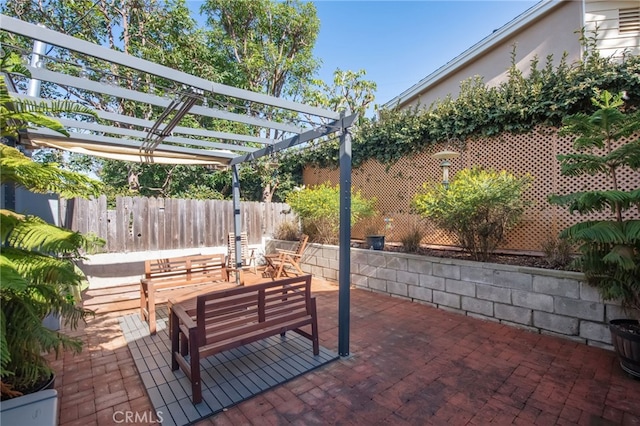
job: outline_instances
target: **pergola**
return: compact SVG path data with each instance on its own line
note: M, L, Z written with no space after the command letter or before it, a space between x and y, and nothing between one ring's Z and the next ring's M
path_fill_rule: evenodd
M8 86L15 98L40 102L51 102L56 99L65 99L88 106L93 105L86 99L110 99L111 103L100 102L101 109L94 108L98 120L79 114L72 114L58 118L72 136L67 137L47 129L38 128L22 131L17 142L29 148L53 148L108 158L147 163L206 165L213 167L231 169L233 186L234 232L236 236L236 265L242 267L241 251L239 247L241 226L240 204L239 165L293 147L302 148L311 141L339 136L340 145L339 347L339 356L349 356L350 273L351 136L349 130L357 115L329 110L221 84L7 16L0 14L0 29L31 41L34 47L28 67L32 80L27 84L16 75L7 75ZM243 129L235 133L207 129L202 123L213 120L221 128ZM46 90L41 90L39 82L47 82ZM187 127L184 120L198 124ZM126 110L113 108L127 104ZM19 47L4 45L5 50ZM161 113L151 114L152 108Z

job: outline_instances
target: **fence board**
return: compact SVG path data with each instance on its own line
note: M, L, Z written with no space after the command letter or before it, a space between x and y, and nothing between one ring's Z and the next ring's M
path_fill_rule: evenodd
M148 232L149 234L147 250L157 250L158 244L158 236L159 232L158 227L158 199L153 197L147 199L148 207L148 215L147 219L148 223Z
M205 225L205 213L206 201L199 201L195 212L197 220L194 228L194 232L196 236L196 240L198 247L206 247L206 238L208 229Z
M125 250L129 252L130 251L136 251L135 242L133 236L133 199L129 197L123 197L122 201L124 205L125 217L124 215L125 235Z
M143 231L142 228L142 224L146 218L142 218L143 210L142 201L143 199L139 197L136 197L131 200L131 214L132 218L131 235L131 240L133 251L141 251Z
M113 246L114 251L119 252L126 252L127 226L126 211L124 203L122 201L122 197L116 197L116 215L115 220L116 236L116 240Z
M165 199L159 198L161 199L157 199L157 247L153 248L156 250L161 250L166 248L166 228L167 226L165 208Z
M180 220L179 223L179 244L178 248L184 248L188 246L188 236L186 231L189 222L186 213L185 215L186 209L187 200L179 199L178 202L178 216Z
M197 204L197 200L185 200L185 212L184 214L186 225L184 229L185 239L185 243L184 247L198 247L197 238L194 238L194 229L197 225L195 219L195 211Z
M107 239L108 235L108 221L107 198L104 194L97 199L97 208L96 217L98 217L98 224L99 228L97 234L100 238Z
M109 252L118 252L118 241L115 224L117 223L117 210L107 210L107 223L108 227L105 239L106 241L105 250Z
M88 206L85 204L88 204L86 199L78 198L76 205L76 209L78 213L77 220L77 227L81 232L86 233L90 229L87 214L87 210Z

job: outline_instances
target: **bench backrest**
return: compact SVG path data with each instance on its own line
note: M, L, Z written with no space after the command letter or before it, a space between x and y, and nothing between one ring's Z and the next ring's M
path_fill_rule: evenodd
M221 290L198 296L196 306L189 314L196 315L199 335L205 336L205 327L208 342L200 342L200 345L206 345L211 340L219 341L228 338L233 338L240 328L245 329L253 327L257 329L261 327L260 323L268 322L273 324L311 315L311 275L302 275L295 277L236 288Z
M145 278L161 278L170 278L178 276L200 275L206 274L214 281L227 279L224 254L210 254L206 255L196 255L168 258L149 260L145 261Z

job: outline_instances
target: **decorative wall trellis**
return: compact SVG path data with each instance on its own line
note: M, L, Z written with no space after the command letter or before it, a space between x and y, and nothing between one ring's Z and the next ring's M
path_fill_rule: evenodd
M108 210L106 197L102 196L97 199L89 200L79 198L71 200L61 200L61 216L64 226L83 233L92 233L106 240L105 252L125 252L203 247L226 246L228 233L233 231L233 205L232 201L173 199L134 197L117 197L115 210ZM296 219L288 205L283 203L241 202L242 230L248 232L249 244L261 244L263 235L271 235L281 221Z
M439 182L442 178L442 172L438 160L431 158L432 154L447 148L458 150L461 154L460 158L452 160L451 176L463 168L478 166L500 170L504 169L519 175L529 173L535 179L524 197L533 203L526 211L521 224L509 233L501 249L524 251L540 251L543 243L566 227L583 219L547 202L547 196L552 193L565 193L588 189L609 187L602 176L572 178L560 176L560 165L555 156L572 152L572 137L558 137L556 129L541 126L527 134L504 134L497 137L468 141L464 150L443 144L434 145L424 152L404 158L386 170L386 166L371 160L352 172L352 186L354 190L361 190L364 196L377 198L377 208L381 215L374 222L387 237L387 241L399 241L415 224L419 224L426 233L423 244L454 245L452 238L409 211L412 196L422 187L423 182ZM338 181L338 170L306 168L304 172L304 185L314 185L329 181L335 185ZM619 176L620 189L628 190L640 187L640 174L628 169L622 169ZM371 226L372 221L354 226L352 234L353 238L364 238L366 229ZM606 218L609 212L603 212L590 218ZM640 218L640 213L637 209L627 214Z

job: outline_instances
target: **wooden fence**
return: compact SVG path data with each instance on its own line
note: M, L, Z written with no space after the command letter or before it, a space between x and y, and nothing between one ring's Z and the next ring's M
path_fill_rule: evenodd
M67 228L84 233L92 233L106 240L104 252L123 252L225 246L228 232L233 232L233 205L231 201L148 198L142 197L117 197L115 210L108 210L106 197L102 196L97 199L89 200L79 198L71 200L61 200L60 209L61 223ZM248 232L249 244L261 244L263 235L272 235L280 222L296 219L287 204L278 203L240 202L242 230Z

